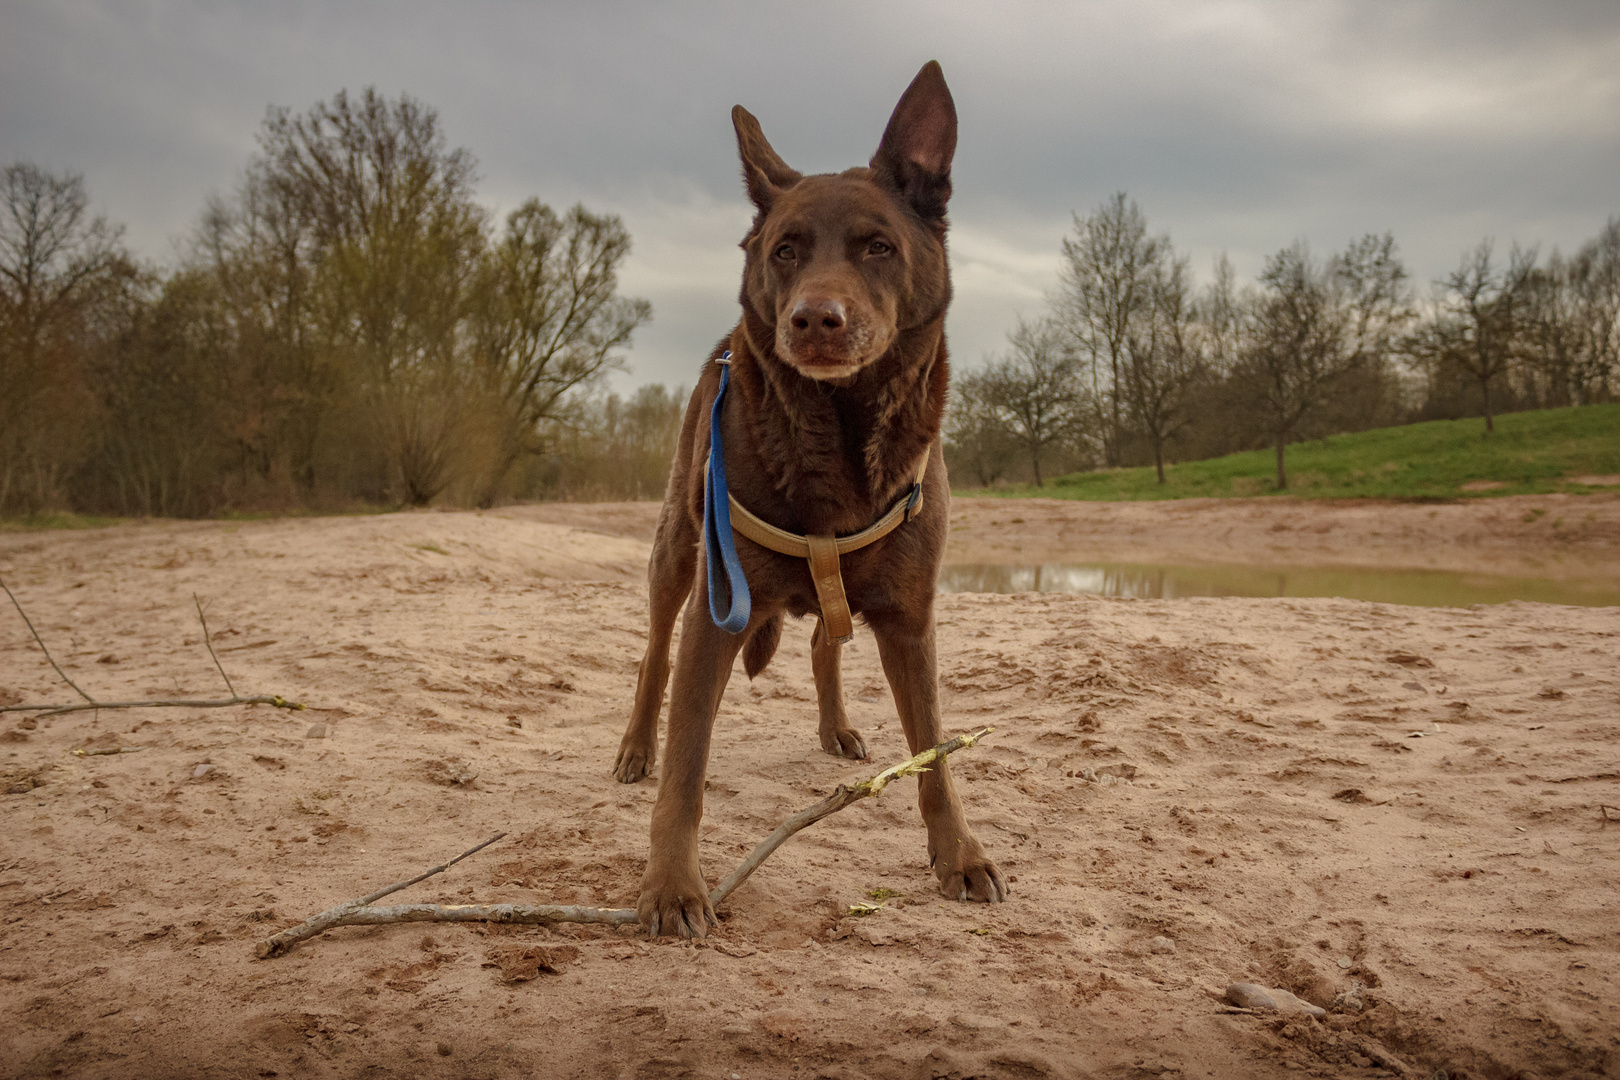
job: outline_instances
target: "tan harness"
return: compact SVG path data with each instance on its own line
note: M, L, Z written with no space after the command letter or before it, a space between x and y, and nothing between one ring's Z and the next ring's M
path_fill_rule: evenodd
M926 452L918 468L912 490L898 501L872 526L848 536L794 534L770 524L754 514L728 493L732 529L758 544L782 554L807 559L821 610L823 628L829 640L842 645L853 638L852 616L842 580L840 557L876 542L919 513L922 505L922 484L928 461Z

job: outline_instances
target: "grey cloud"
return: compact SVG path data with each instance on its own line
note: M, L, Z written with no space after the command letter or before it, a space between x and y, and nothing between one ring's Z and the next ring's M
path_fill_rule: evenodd
M924 59L942 61L963 121L956 175L958 305L950 322L954 353L966 364L997 348L1017 313L1031 314L1055 278L1057 245L1071 218L1124 188L1205 272L1214 253L1228 249L1244 274L1296 237L1328 252L1361 232L1393 230L1419 281L1440 275L1482 235L1571 248L1620 211L1620 10L1612 4L1458 3L724 4L323 4L35 3L0 8L0 156L85 171L95 197L145 255L163 259L212 193L229 189L247 159L267 104L303 109L343 87L406 91L439 108L449 138L479 156L485 196L504 207L534 193L557 205L578 200L623 214L637 241L625 284L655 302L655 323L638 337L632 381L690 382L692 366L735 317L736 244L747 221L727 112L738 101L757 114L783 157L804 170L840 169L867 159L898 94Z

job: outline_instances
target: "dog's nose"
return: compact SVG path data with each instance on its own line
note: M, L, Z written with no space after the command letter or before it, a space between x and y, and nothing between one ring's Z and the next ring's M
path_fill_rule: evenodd
M793 309L790 318L795 331L801 336L813 341L822 341L839 336L845 328L846 318L844 306L838 301L827 297L810 300L801 300Z

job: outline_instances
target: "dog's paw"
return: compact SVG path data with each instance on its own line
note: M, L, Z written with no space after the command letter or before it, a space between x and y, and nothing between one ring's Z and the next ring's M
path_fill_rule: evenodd
M633 745L622 745L619 750L613 768L613 775L619 782L629 784L636 783L650 774L654 759L654 752L649 748Z
M820 737L823 749L831 755L857 760L867 760L868 751L862 735L853 728L823 730Z
M1010 896L1010 889L1003 874L992 860L986 856L975 840L969 838L957 842L952 858L947 858L944 853L933 856L933 867L940 884L941 893L948 898L973 902L1002 903Z
M644 882L637 906L638 920L651 936L668 936L684 938L703 938L717 920L700 876L690 881L667 880L659 883Z

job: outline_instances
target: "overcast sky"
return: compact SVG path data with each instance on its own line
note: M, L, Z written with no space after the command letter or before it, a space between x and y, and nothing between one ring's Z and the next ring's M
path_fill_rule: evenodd
M243 169L268 104L303 110L343 88L406 92L437 108L449 140L479 158L482 198L501 211L530 196L622 214L635 240L622 288L653 301L655 321L638 335L621 388L652 381L687 385L708 347L735 323L740 241L751 215L739 179L728 109L744 103L789 164L810 173L866 163L899 94L926 59L941 61L960 115L951 244L957 294L948 330L957 364L975 365L1000 347L1016 316L1037 314L1056 279L1059 243L1073 219L1125 189L1204 275L1223 249L1248 278L1270 253L1300 238L1327 254L1364 232L1391 230L1420 283L1442 275L1481 237L1574 249L1620 211L1620 3L1262 3L1222 2L1022 3L492 3L173 3L0 0L0 159L83 173L98 209L123 225L137 254L168 262L209 195L229 192Z

